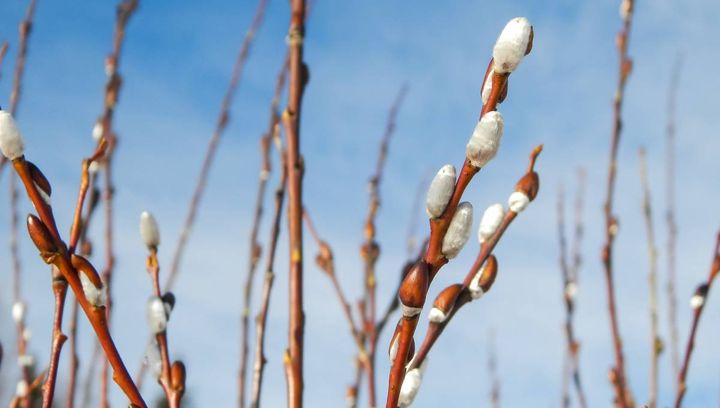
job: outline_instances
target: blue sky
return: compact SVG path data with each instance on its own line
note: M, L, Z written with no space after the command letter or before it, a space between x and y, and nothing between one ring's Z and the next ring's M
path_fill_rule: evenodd
M367 202L366 183L374 165L389 106L403 81L411 88L400 112L383 183L378 235L383 250L378 270L381 305L391 296L399 266L404 262L406 225L413 220L426 232L422 214L409 214L417 183L445 163L460 165L480 107L479 86L497 34L511 17L526 15L535 26L535 47L511 79L509 98L500 108L505 118L505 134L499 155L475 180L464 196L475 205L476 218L489 203L504 202L526 165L527 154L538 142L546 145L537 167L543 183L539 197L507 233L496 251L501 273L491 293L459 314L433 352L416 407L487 401L486 353L489 329L495 330L504 406L549 407L559 404L563 346L561 288L557 259L555 203L560 183L572 194L578 165L588 170L587 229L578 298L577 334L581 342L581 368L591 406L605 406L612 397L606 374L612 359L603 274L599 257L612 98L617 74L614 38L620 24L617 1L452 1L378 2L317 0L304 43L312 77L304 100L302 149L306 158L305 201L323 237L334 246L342 286L355 297L362 288L359 248ZM150 209L162 226L161 264L168 265L236 53L255 8L255 1L181 1L167 4L144 2L130 23L121 68L125 79L115 123L121 141L116 158L117 257L115 327L119 347L132 372L138 366L146 341L145 301L150 291L137 224L141 210ZM648 150L661 264L661 330L666 339L663 160L666 94L672 65L678 53L684 58L678 100L677 198L680 235L678 250L681 338L684 346L691 315L687 300L707 271L720 215L717 181L720 120L716 101L720 4L712 0L638 2L630 47L635 67L628 84L616 206L621 225L616 251L618 304L631 384L639 403L647 397L649 364L645 236L640 210L637 149L644 144ZM241 292L259 161L258 138L265 126L276 73L282 61L288 18L287 2L271 0L266 21L257 35L175 291L178 301L170 326L171 353L187 363L192 407L231 406L235 403ZM27 156L41 167L54 185L53 201L60 225L67 229L77 188L80 161L92 148L90 132L101 107L104 79L103 60L110 48L115 3L39 1L18 120L26 138ZM335 407L343 404L344 388L352 376L353 344L328 280L309 261L306 265L306 401L309 407ZM720 335L718 301L712 293L700 329L689 381L687 406L716 406L720 395L720 363L713 340ZM50 339L51 290L46 270L23 235L24 296L30 303L31 348L44 363ZM286 345L286 245L282 242L269 323L266 406L282 406L286 399L280 356ZM0 81L0 95L8 95L19 22L27 2L13 1L0 4L0 36L12 44ZM431 295L464 276L477 249L474 238L436 280ZM0 286L0 341L9 349L15 338L10 325L10 286ZM7 401L17 375L9 359L0 372L0 398ZM667 353L661 363L661 404L671 404L672 383ZM383 389L389 364L380 353L378 381ZM9 283L9 256L2 250L0 272ZM147 382L143 393L152 399L161 389ZM123 396L113 388L114 405L123 405ZM7 200L0 200L0 214L8 214ZM90 231L99 243L101 223ZM7 231L8 216L2 216L0 230ZM90 348L87 335L80 346L86 353ZM307 239L308 256L316 251Z

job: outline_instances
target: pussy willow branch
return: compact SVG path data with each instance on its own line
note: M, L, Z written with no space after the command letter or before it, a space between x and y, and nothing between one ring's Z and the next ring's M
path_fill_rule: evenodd
M572 250L572 255L568 256L567 241L565 234L564 196L561 190L558 201L558 228L560 255L560 265L563 281L563 298L565 305L566 317L564 327L567 350L565 354L566 368L563 372L563 389L562 398L563 406L568 407L570 403L570 397L566 386L572 377L578 401L579 407L587 407L586 400L582 386L579 368L579 345L575 336L574 326L575 298L575 293L581 261L580 248L584 229L582 219L583 199L585 187L584 183L584 173L581 169L578 173L579 180L575 203L575 223Z
M32 28L34 15L36 7L36 0L30 0L24 18L19 25L19 47L15 64L9 110L10 114L16 117L22 89L22 81L25 69L29 38ZM9 178L11 221L11 240L10 249L13 268L14 301L21 301L20 289L21 271L22 273L18 247L18 195L16 178L14 174L10 174ZM27 341L24 334L25 330L25 321L17 323L18 335L18 353L25 356L27 352ZM30 367L24 364L21 368L21 376L23 381L30 383ZM22 397L21 401L24 408L29 408L31 403L30 392ZM0 169L5 164L6 158L0 154Z
M376 297L376 285L375 266L380 253L380 247L376 240L376 229L375 220L381 204L379 190L390 141L395 131L397 114L407 92L408 87L405 83L399 91L389 111L387 125L380 145L378 158L374 175L369 179L369 193L370 197L368 211L364 228L364 234L365 240L361 246L361 252L364 263L364 283L365 287L364 300L366 304L366 313L363 317L366 333L365 337L369 345L369 352L367 356L366 372L368 377L368 406L372 408L376 407L375 366L375 358L378 336L375 329L377 302Z
M55 298L55 308L53 322L53 337L48 375L44 385L43 402L43 408L51 408L54 400L54 394L56 386L60 355L64 344L67 340L67 336L62 331L62 325L67 288L67 281L54 265L52 269L53 283L53 291ZM82 227L82 211L90 181L89 167L92 162L97 160L105 154L106 143L102 142L98 144L96 151L90 158L83 160L80 184L77 203L71 228L70 239L67 252L72 256L75 252Z
M275 192L273 220L270 233L262 293L260 310L256 318L256 331L253 372L250 408L259 408L264 370L266 362L264 353L267 319L270 301L270 296L274 280L274 264L281 224L283 202L285 196L287 181L287 167L284 162L285 153L280 145L279 132L279 125L276 126L273 132L282 164L280 178Z
M102 272L102 276L106 289L107 303L106 307L107 321L109 326L113 304L112 291L112 280L115 261L113 221L114 217L113 203L114 189L112 166L115 148L117 144L117 136L113 128L113 118L122 83L122 77L118 70L127 24L137 8L139 0L122 0L117 7L112 50L106 61L107 82L105 88L104 108L100 118L102 126L102 136L99 143L108 143L103 163L103 199L105 222L105 265ZM101 375L101 407L109 407L107 382L109 369L108 361L104 360ZM76 212L76 217L80 215Z
M288 337L289 345L284 358L287 383L289 408L301 408L303 404L303 368L304 332L303 287L302 194L303 163L300 151L300 125L302 96L309 76L308 69L303 60L306 5L304 0L291 0L291 17L288 35L289 63L289 78L288 105L283 115L287 144L288 222L290 259L289 278L289 314Z
M41 249L43 258L47 262L56 266L70 285L74 293L93 328L114 370L114 379L129 398L131 403L140 407L147 407L144 402L128 373L114 343L108 329L105 308L91 305L85 295L78 275L78 271L71 262L71 256L57 229L52 209L45 201L41 195L35 182L28 163L23 156L13 160L14 168L24 185L28 196L37 211L41 221L49 235L47 239L49 245L53 246L53 251L49 252Z
M642 207L646 228L649 264L648 282L649 288L650 343L651 357L650 378L648 408L655 408L657 403L658 385L658 368L659 358L662 351L662 341L658 333L657 289L657 250L653 223L650 190L647 171L647 163L645 149L639 149L641 187L643 192Z
M687 389L686 382L691 356L694 349L695 339L699 322L706 303L706 300L713 282L717 275L720 274L720 233L718 233L712 262L706 282L698 287L694 296L699 296L703 299L699 305L695 305L694 310L692 323L683 361L678 379L677 391L674 406L676 408L680 408Z
M666 246L668 278L667 284L668 304L668 320L670 336L670 355L673 378L677 378L679 374L679 334L677 322L677 300L676 281L677 277L676 264L676 247L678 228L675 217L675 138L676 128L675 124L677 92L682 59L678 58L674 64L668 92L667 111L666 116L667 120L666 129L666 167L665 172L666 192L666 201L667 205L665 217L668 233Z
M443 214L439 218L430 220L430 238L423 261L429 265L430 280L431 282L435 275L448 261L442 253L442 242L461 199L464 191L474 176L480 169L471 165L468 159L465 159L452 195ZM411 318L401 318L400 323L397 352L397 356L394 360L390 372L388 382L388 390L386 408L396 408L398 403L400 390L405 374L405 361L409 351L419 316ZM487 112L495 110L503 89L507 85L508 74L493 74L491 79L488 74L492 66L491 62L486 73L486 80L492 80L492 89L486 104L481 108L480 119Z
M249 329L250 305L254 279L256 268L261 256L262 248L258 240L258 236L263 210L263 206L267 182L271 173L271 149L274 135L280 119L279 106L287 75L287 59L286 57L277 77L274 93L270 106L270 114L268 127L260 140L261 157L262 159L256 196L254 215L250 236L250 249L248 267L244 285L242 314L241 319L241 355L238 379L238 407L243 408L245 404L245 389L248 366L249 346Z
M462 289L455 302L454 306L445 320L441 323L431 323L428 328L424 339L407 368L408 371L415 368L419 368L424 361L439 337L457 312L466 304L473 301L468 288L473 278L485 263L490 256L509 226L514 221L518 214L512 211L507 211L501 223L492 237L491 237L481 244L476 260L470 268L463 282ZM536 160L542 149L542 145L538 145L531 153L528 173L534 171L534 165Z
M259 0L253 20L244 38L235 62L228 87L222 101L214 132L209 141L196 186L191 198L187 214L173 254L171 265L165 284L166 290L172 290L178 273L180 269L180 265L187 241L192 230L199 205L203 195L211 167L221 138L230 119L230 111L254 37L263 21L268 0Z
M614 389L616 406L623 408L633 408L634 402L627 381L623 348L619 326L614 283L613 268L613 245L618 229L618 219L613 213L613 203L616 181L617 161L622 125L622 105L626 82L632 68L632 63L627 54L634 4L634 0L621 0L623 5L621 7L628 11L623 15L623 26L617 37L617 45L619 56L619 75L613 103L613 128L611 138L606 200L604 205L606 242L602 254L602 261L605 269L608 303L608 309L615 355L615 366L611 369L610 378Z
M46 375L46 371L42 371L39 375L37 375L33 381L29 384L28 391L28 395L34 392L43 384L43 379ZM18 408L21 406L22 398L17 396L10 401L9 408Z

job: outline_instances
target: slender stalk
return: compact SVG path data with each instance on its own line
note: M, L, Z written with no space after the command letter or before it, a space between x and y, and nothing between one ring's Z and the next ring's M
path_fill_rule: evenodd
M301 408L303 404L303 357L304 335L303 288L302 196L302 176L304 164L300 152L300 125L302 96L309 76L308 69L303 60L306 4L304 0L291 0L291 18L288 36L289 58L289 80L288 105L283 117L287 139L288 217L290 261L289 282L289 324L288 328L289 346L285 354L285 367L288 389L288 408Z
M627 54L634 4L634 0L621 0L623 12L622 20L623 26L617 37L617 44L619 56L619 76L613 104L613 128L611 138L606 200L604 206L606 242L602 254L602 260L605 271L608 301L608 307L615 357L615 365L610 372L610 378L614 389L616 406L623 408L633 408L634 402L626 378L626 369L617 311L613 269L613 245L618 229L618 221L617 216L613 214L613 201L616 182L617 161L622 125L622 110L623 98L626 82L632 67L632 63Z
M72 408L75 404L75 397L77 385L77 375L79 367L79 363L77 349L77 323L79 310L77 301L74 297L71 306L68 337L69 337L70 358L68 370L67 408ZM88 205L86 206L85 215L78 223L80 226L75 234L79 235L77 239L80 246L80 253L86 257L90 256L92 247L87 238L87 232L90 221L99 201L99 191L96 185L96 177L92 174L88 173L89 180L87 184L91 192ZM93 349L93 356L90 361L92 366L97 359L97 345ZM86 406L89 401L85 401L81 406ZM74 230L71 230L71 238L73 235ZM84 198L82 192L79 197ZM95 376L90 376L89 380Z
M399 91L389 111L387 125L381 141L378 158L374 175L369 179L369 206L364 228L364 236L365 240L361 246L361 252L364 263L364 282L365 290L364 299L367 306L366 313L363 318L366 330L365 337L369 345L369 353L367 357L366 371L368 378L368 406L372 408L376 407L375 366L375 358L378 334L375 329L377 302L376 297L376 283L375 266L381 250L376 238L376 231L375 220L381 204L379 190L390 141L395 130L397 114L409 87L405 83Z
M563 383L562 404L567 408L570 404L570 398L568 390L569 379L572 378L579 406L586 407L587 405L581 381L579 367L579 344L575 336L574 323L575 297L578 281L578 275L581 263L580 246L584 230L582 216L584 189L584 173L581 169L578 173L579 184L575 202L575 222L572 255L568 256L567 241L565 234L564 197L561 190L558 201L558 228L560 255L560 265L563 281L563 298L565 305L566 317L564 327L567 350L565 354L566 368L563 372Z
M718 233L717 239L714 250L713 260L711 265L710 272L705 283L700 285L697 289L693 297L692 304L694 310L692 324L678 380L676 397L674 405L675 408L680 408L687 389L686 381L691 357L694 348L697 331L700 319L712 284L715 278L720 272L720 233Z
M29 37L31 33L36 5L36 0L30 0L24 17L19 26L19 47L14 69L13 81L10 99L9 110L10 114L16 117L22 89L22 82L24 74L28 49ZM13 269L13 282L14 292L13 297L15 302L22 302L20 290L20 284L22 272L18 244L18 196L16 176L10 173L9 179L11 219L11 228L10 250ZM25 336L25 324L24 319L17 323L18 343L18 355L27 355L27 340ZM30 375L30 367L24 363L21 368L21 379L29 384L31 380ZM20 399L23 408L29 408L31 404L31 396L29 392ZM7 160L4 156L0 155L0 170Z
M647 170L647 163L645 150L641 149L639 153L640 161L640 171L641 187L643 191L643 202L642 206L646 227L648 249L649 265L648 281L649 287L650 346L651 355L650 379L648 408L655 408L657 404L658 384L658 370L659 358L662 351L662 341L658 333L657 289L657 249L655 241L650 192Z
M665 171L666 191L666 201L667 205L665 217L668 233L666 246L668 278L667 284L668 306L668 320L670 336L670 355L673 378L678 378L680 365L679 354L679 334L677 322L677 297L676 282L677 278L676 261L676 247L678 228L675 217L675 138L676 128L675 121L677 92L682 59L678 58L674 64L668 92L666 135L666 167Z
M199 205L203 195L211 167L215 157L220 140L230 119L230 111L255 35L263 21L268 0L259 0L253 20L244 38L235 62L228 87L222 101L214 132L209 141L196 186L191 198L187 214L173 254L170 270L166 279L165 286L167 290L172 290L178 273L186 245L194 223Z
M261 256L262 248L258 240L258 236L263 209L264 198L268 180L271 172L271 161L270 152L275 132L278 127L280 118L279 106L287 75L287 58L286 58L277 77L275 91L270 106L270 117L268 127L260 140L262 161L256 197L254 216L250 236L250 250L248 266L243 295L243 307L241 321L241 356L238 380L238 387L239 391L238 404L240 408L245 407L245 387L248 368L249 344L249 329L250 305L255 272Z
M287 177L287 168L284 162L284 154L279 147L281 158L283 162L281 174L279 182L275 192L273 221L271 229L263 284L260 310L256 318L256 332L251 397L250 408L258 408L260 405L260 401L263 377L266 360L264 353L268 311L269 311L270 297L274 279L274 263L278 240L281 226L282 210L286 189ZM274 133L279 141L277 126Z

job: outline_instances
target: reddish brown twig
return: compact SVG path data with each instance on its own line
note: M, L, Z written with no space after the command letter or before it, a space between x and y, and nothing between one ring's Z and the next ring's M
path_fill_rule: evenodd
M562 404L567 408L570 404L570 397L567 386L570 378L572 378L578 401L579 406L583 407L587 406L580 375L579 366L579 344L575 336L574 324L575 298L578 281L578 275L581 263L580 246L584 230L582 218L583 201L585 186L584 173L581 169L578 173L579 180L575 203L575 222L572 255L568 256L567 245L567 240L565 235L564 196L561 189L558 201L558 229L560 253L560 266L563 282L563 298L565 306L566 315L564 327L567 350L564 357L566 368L563 372L563 381Z
M179 270L185 247L193 226L198 208L203 195L211 167L221 138L230 119L230 111L254 37L263 21L268 0L259 0L253 20L244 38L235 62L228 87L222 101L214 132L209 141L196 186L191 199L184 223L173 254L171 265L165 284L166 290L172 290Z
M501 223L493 235L481 244L479 252L474 263L470 268L459 288L459 293L455 298L445 320L441 322L431 322L421 345L418 349L407 368L409 370L421 367L427 356L436 342L456 313L466 304L474 300L470 290L471 283L478 273L483 272L484 277L480 279L480 286L483 293L487 293L491 288L494 282L497 269L497 263L492 253L507 229L516 218L518 213L507 210ZM524 180L528 174L535 174L534 167L537 157L542 150L542 145L538 145L531 153L529 166L526 175L521 178L518 184Z
M665 171L666 191L666 201L667 205L665 217L668 233L666 246L668 278L667 284L668 306L668 320L670 336L670 355L673 378L677 378L679 374L679 334L677 322L677 298L676 281L677 277L676 264L676 247L678 228L675 217L675 117L677 92L682 59L678 58L674 65L668 91L666 135L666 167Z
M104 208L105 224L105 264L102 272L102 276L106 289L107 303L106 307L107 323L110 323L113 302L112 293L112 280L115 260L114 247L113 215L114 211L113 207L114 185L112 173L112 164L116 145L118 140L117 135L113 129L113 118L122 83L122 77L118 71L127 24L138 6L140 0L121 0L117 7L112 50L106 60L106 69L107 77L103 111L98 122L102 128L99 144L107 143L107 145L103 162L103 191L102 196ZM100 399L102 407L109 407L108 396L108 379L109 365L108 361L104 359L101 374L101 390ZM75 217L80 217L77 211ZM75 236L80 232L75 231Z
M303 404L303 355L304 333L303 290L302 191L303 164L300 149L300 125L302 96L309 76L308 69L303 60L306 4L304 0L291 0L291 18L287 41L289 52L289 79L288 104L283 116L284 127L287 140L287 150L286 157L288 192L288 222L290 259L289 282L289 324L288 328L289 346L284 358L288 390L288 408L300 408Z
M68 338L69 338L69 350L70 358L68 370L67 408L73 408L75 404L75 397L77 385L77 374L79 367L79 363L77 351L77 323L79 310L77 301L74 297L71 305ZM85 211L85 215L79 222L80 226L79 241L80 254L86 257L90 257L92 250L92 246L86 235L89 223L99 201L100 192L96 186L96 178L93 173L88 173L89 180L88 185L90 192L89 200ZM93 351L93 357L90 361L92 366L97 358L97 345ZM89 402L85 402L81 405L85 406ZM83 162L83 170L85 165Z
M273 220L270 233L262 293L262 297L260 309L256 318L256 331L253 372L250 408L259 408L264 370L266 362L264 351L267 318L269 309L270 296L274 280L274 262L281 225L282 209L286 190L287 178L287 167L284 161L284 152L279 142L279 126L276 126L274 132L277 149L280 155L282 164L280 179L275 192Z
M619 76L613 104L613 127L611 140L606 199L604 206L606 243L602 252L602 260L605 270L608 301L608 307L615 357L615 366L611 369L609 377L615 392L615 405L623 408L633 408L634 402L627 381L624 355L618 319L613 272L613 245L619 226L617 217L613 213L613 201L616 182L617 161L622 125L622 110L623 96L627 79L632 69L632 63L627 54L634 4L634 0L621 0L621 10L623 26L617 37L617 45L619 56Z
M700 318L704 309L705 303L712 284L715 278L720 272L720 233L718 233L717 240L715 245L714 252L709 274L705 283L698 286L692 299L691 304L694 310L692 323L683 361L678 379L677 391L674 406L676 408L680 408L687 389L686 380L692 353L694 349L695 339Z
M262 160L256 196L254 215L250 236L250 249L248 266L243 295L243 305L241 321L241 356L238 380L238 387L239 391L238 404L240 408L245 407L245 390L249 349L249 324L251 296L256 268L261 256L262 248L258 240L258 236L261 218L263 213L263 206L266 188L271 171L271 149L275 132L279 125L280 116L279 106L287 75L287 57L283 63L277 78L274 94L270 106L270 115L268 127L260 140L261 156Z
M657 248L655 242L654 226L653 226L650 190L647 172L647 163L645 149L640 149L639 153L640 163L640 171L641 187L643 191L643 199L642 206L646 229L648 250L649 264L648 282L649 286L650 345L651 355L650 380L648 404L648 408L655 408L657 403L658 385L658 368L659 358L663 348L663 343L658 333L657 289Z
M408 87L405 83L399 91L389 111L387 125L380 145L378 159L374 175L369 179L369 206L364 228L364 236L365 240L361 246L361 253L364 264L364 283L365 289L364 298L367 313L362 317L365 329L365 337L369 345L369 353L365 356L360 355L360 360L367 358L366 371L368 378L368 406L372 408L376 407L375 366L375 358L378 334L375 330L377 302L376 297L376 285L375 266L380 254L380 247L375 238L376 232L375 219L381 204L379 190L390 141L395 130L398 111L407 92Z
M28 228L32 239L40 251L41 256L46 263L54 265L70 285L74 293L93 328L114 370L114 379L129 398L131 403L141 407L146 407L144 402L128 373L116 348L107 326L107 319L104 306L92 304L85 295L78 273L83 273L90 278L94 279L93 284L98 288L102 286L101 280L90 263L81 257L70 254L66 245L61 238L57 228L51 206L45 200L40 192L41 187L47 195L50 188L49 183L39 170L22 156L12 161L15 170L24 184L27 194L38 213L39 217L28 216Z

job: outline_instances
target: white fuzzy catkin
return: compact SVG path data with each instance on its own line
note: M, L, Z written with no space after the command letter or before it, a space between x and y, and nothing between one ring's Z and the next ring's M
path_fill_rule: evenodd
M148 300L147 309L147 314L148 324L153 335L154 334L158 334L164 332L166 329L169 316L168 315L166 306L160 297L154 296Z
M499 148L503 132L504 124L502 114L496 111L493 111L485 113L476 126L466 148L466 156L472 165L479 168L485 166L488 162L494 158Z
M92 175L97 174L98 171L100 167L99 163L97 161L93 161L89 164L88 168L88 172Z
M494 67L495 73L510 73L514 71L523 59L527 50L532 31L532 27L527 19L523 17L517 17L508 22L500 34L493 49Z
M694 310L699 308L702 307L705 301L705 296L698 294L696 294L692 296L690 301L690 305Z
M7 159L12 160L22 156L24 153L24 143L20 132L12 115L5 111L0 111L0 150Z
M19 380L16 386L16 396L19 397L25 397L29 392L29 386L27 381L25 380Z
M159 379L162 373L162 362L160 350L158 345L156 341L152 341L148 346L144 359L145 364L153 375L155 379Z
M481 91L481 95L482 103L486 104L489 99L492 90L492 86L493 82L492 79L494 75L494 69L491 68L488 73L483 85L483 87Z
M394 361L394 360L397 355L399 343L399 335L396 335L392 340L391 346L389 350L389 358L391 362Z
M17 324L23 321L25 315L26 309L25 305L22 301L18 301L13 304L12 309L12 317L15 323Z
M478 232L478 239L481 244L493 236L502 222L505 212L502 204L497 203L488 207L482 216Z
M528 206L530 202L529 198L524 192L516 191L511 194L508 200L509 207L510 211L512 211L516 213L520 213L525 210Z
M159 245L160 241L160 235L158 226L157 222L152 214L147 211L143 211L141 215L140 222L140 234L143 241L148 248L155 248Z
M32 336L32 330L30 329L31 328L25 327L22 333L22 335L23 339L27 342L29 342Z
M471 231L473 219L473 206L468 202L461 202L458 206L443 240L442 249L443 255L448 259L454 259L460 252L469 238Z
M447 314L440 309L436 307L433 307L430 311L428 317L429 321L433 323L443 323L447 318Z
M483 296L485 292L480 285L480 278L484 272L485 266L484 266L478 270L471 281L468 287L469 292L472 300L476 300Z
M18 356L18 366L21 367L31 367L34 365L35 361L33 356L31 355L26 354L22 354Z
M407 318L413 317L421 313L422 312L422 308L418 307L413 307L404 305L402 302L400 302L402 311L402 315Z
M448 163L441 168L433 179L428 189L426 200L426 212L431 219L440 217L444 211L453 194L456 178L456 168Z
M398 404L399 408L405 408L410 406L413 402L417 394L422 383L422 378L423 374L420 368L415 368L408 371L406 374L401 387Z
M99 119L94 126L92 132L92 138L97 142L102 138L104 130L103 125Z
M105 291L104 286L97 288L92 282L82 271L79 275L80 280L85 296L90 304L96 307L100 307L106 305L106 295Z

